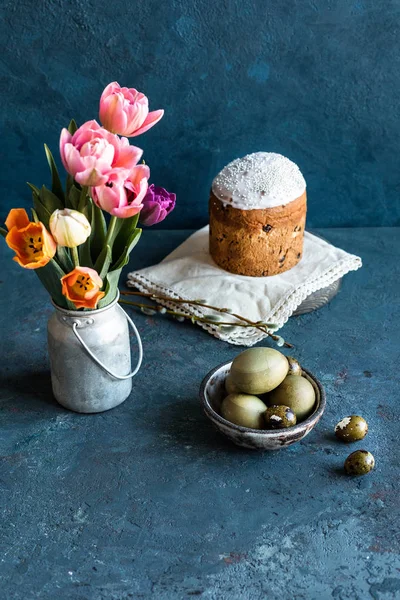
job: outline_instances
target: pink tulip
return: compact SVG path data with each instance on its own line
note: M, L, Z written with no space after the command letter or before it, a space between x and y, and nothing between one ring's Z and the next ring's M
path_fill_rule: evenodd
M127 179L121 182L119 175L112 175L109 180L105 185L98 186L91 188L91 196L96 205L105 211L114 216L121 218L127 218L139 213L143 206L142 201L147 192L148 186L148 179L150 176L150 168L146 165L137 165L131 171Z
M129 172L138 163L143 151L135 146L130 146L127 138L120 138L100 126L94 119L85 123L72 135L66 129L62 130L60 138L60 152L62 161L65 168L80 185L94 186L103 185L109 180L111 174L118 175L124 180Z
M100 119L104 127L110 131L117 134L132 137L142 134L158 122L164 114L164 110L157 110L149 113L148 102L148 98L142 93L133 88L130 89L125 87L121 88L117 82L112 82L104 90L100 99Z

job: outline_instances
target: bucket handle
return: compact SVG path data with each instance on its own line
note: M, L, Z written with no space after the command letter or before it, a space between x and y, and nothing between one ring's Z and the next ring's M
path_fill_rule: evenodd
M72 326L73 332L78 340L95 363L108 374L114 378L120 380L126 380L135 376L138 372L141 366L143 357L143 349L140 335L134 323L127 313L123 310L121 306L117 304L117 307L122 311L135 334L138 343L139 355L136 367L132 372L126 375L118 375L110 370L96 357L81 337L77 330L81 323L79 320L75 320Z

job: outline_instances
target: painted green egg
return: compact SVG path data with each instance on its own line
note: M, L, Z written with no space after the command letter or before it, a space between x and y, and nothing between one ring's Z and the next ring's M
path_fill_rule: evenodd
M296 415L290 407L282 405L274 405L267 408L266 412L264 413L264 417L267 429L283 429L294 426L297 421Z
M306 378L295 375L288 375L280 385L268 394L267 400L268 406L277 405L282 405L290 407L296 415L298 421L305 420L311 413L315 404L315 392L311 383Z
M375 460L373 456L369 451L365 450L357 450L349 455L346 460L344 464L344 469L346 474L354 476L361 476L367 474L374 469L375 465Z
M223 401L221 405L221 415L227 420L237 425L254 429L261 429L265 428L263 415L268 407L256 396L244 394L229 394Z
M240 393L241 391L235 384L232 380L230 373L227 374L225 381L225 389L228 394L236 393Z
M241 353L234 359L231 367L230 376L231 381L241 392L253 395L266 393L277 387L284 379L288 372L289 364L285 356L276 349L259 347L261 348L251 348Z
M336 425L335 430L335 434L337 438L345 442L349 443L361 440L367 435L368 431L368 425L366 421L363 417L356 415L351 415L343 419Z

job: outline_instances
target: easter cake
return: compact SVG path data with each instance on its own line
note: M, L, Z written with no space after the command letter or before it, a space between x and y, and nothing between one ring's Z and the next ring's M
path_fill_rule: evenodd
M295 266L301 260L303 249L303 240L306 216L306 183L297 165L279 153L257 152L235 160L227 165L213 180L209 204L210 222L210 254L218 266L232 273L250 276L269 276L284 272Z

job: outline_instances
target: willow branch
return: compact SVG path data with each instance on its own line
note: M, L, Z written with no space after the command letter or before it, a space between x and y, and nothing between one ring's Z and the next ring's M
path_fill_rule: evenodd
M224 324L232 326L251 327L255 328L259 330L270 337L275 341L280 341L280 337L270 332L267 328L240 315L232 312L226 308L215 307L200 300L193 300L177 299L145 292L133 291L120 291L121 295L133 295L147 298L156 302L159 301L164 301L176 304L185 304L193 306L198 306L229 315L242 322L243 323L228 323L216 322L206 318L204 322L215 325ZM284 342L284 347L293 348L293 346L287 342ZM180 316L190 319L193 317L179 313ZM129 302L121 300L121 302L129 304ZM202 318L195 318L196 320L200 320ZM175 314L172 310L170 314Z

